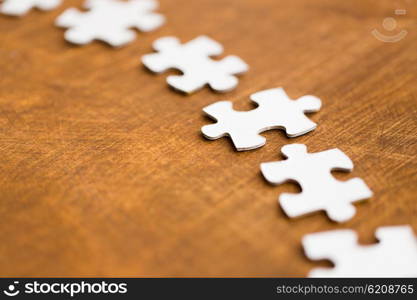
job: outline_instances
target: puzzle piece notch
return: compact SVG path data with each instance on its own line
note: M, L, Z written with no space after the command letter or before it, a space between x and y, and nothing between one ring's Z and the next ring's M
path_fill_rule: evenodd
M5 0L0 8L0 12L7 15L16 16L22 16L29 12L32 8L36 8L45 11L51 10L59 6L62 2L62 0Z
M318 111L321 106L321 100L314 96L308 95L292 101L281 87L258 92L251 95L249 99L258 104L258 107L249 111L235 111L231 102L227 101L223 101L217 102L206 107L203 110L207 115L217 121L217 123L208 125L202 127L202 133L207 139L214 140L229 135L235 147L239 151L243 151L255 149L265 145L266 139L259 134L272 129L284 129L289 137L296 137L307 133L315 129L317 125L304 115L304 114Z
M159 74L171 69L176 69L182 72L182 75L172 75L167 77L168 84L175 89L188 94L193 93L208 84L214 90L220 92L226 92L235 88L238 83L238 79L233 75L238 75L247 71L249 67L243 60L236 56L228 56L221 60L217 61L211 59L210 57L219 55L223 53L223 48L221 44L206 36L200 36L182 45L177 37L164 37L157 40L153 43L153 49L159 52L142 56L142 63L151 71Z
M307 153L307 147L302 144L291 144L283 147L281 151L287 159L282 161L263 163L261 165L261 171L266 180L273 184L280 184L289 181L295 181L301 186L302 192L298 194L292 194L284 193L279 198L280 205L286 214L291 218L297 217L318 211L324 210L330 219L336 222L344 222L352 218L356 211L353 202L362 201L371 197L372 192L363 180L359 178L354 178L347 181L340 181L334 178L330 171L334 170L347 171L352 171L353 167L352 161L340 149L333 149L316 153Z
M131 0L124 2L117 0L86 0L84 7L90 11L85 12L81 12L74 8L69 8L57 18L56 25L60 27L69 28L65 34L65 39L70 42L80 45L84 45L96 40L101 40L115 47L121 46L133 41L136 37L135 31L129 28L135 28L143 32L149 32L159 27L165 22L165 18L161 15L153 12L159 6L156 0Z
M339 230L310 234L304 236L302 242L305 253L308 258L312 260L316 260L329 259L335 264L335 268L318 268L314 269L309 273L309 277L413 277L417 276L417 240L410 226L393 226L389 227L380 227L376 232L376 236L380 243L372 245L358 245L358 238L356 232L349 230Z

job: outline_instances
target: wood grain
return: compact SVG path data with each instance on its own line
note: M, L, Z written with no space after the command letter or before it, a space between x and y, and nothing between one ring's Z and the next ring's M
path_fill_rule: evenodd
M63 40L63 30L53 26L54 19L68 6L81 6L82 1L69 1L52 12L32 11L22 19L0 16L0 276L305 276L311 268L321 264L309 261L303 256L300 241L304 234L331 229L350 228L359 231L361 242L374 243L373 231L380 225L411 224L417 233L416 118L417 88L417 8L414 1L328 0L196 0L161 0L161 12L167 16L168 23L154 33L139 33L136 42L120 49L113 49L99 42L83 47L72 46ZM300 190L296 185L269 186L259 172L259 163L281 159L279 147L292 142L305 143L312 153L336 147L344 151L355 163L355 170L348 174L334 174L342 180L362 177L376 194L368 202L357 205L357 216L343 225L332 223L321 213L298 219L288 219L276 204L279 193ZM289 139L280 131L266 132L267 145L258 150L240 153L234 151L229 140L207 141L201 136L200 127L211 122L200 111L205 105L224 99L233 101L236 109L252 109L248 96L254 91L283 86L293 99L311 93L323 99L323 109L310 117L319 124L317 130L303 137ZM234 54L244 59L251 67L235 91L223 95L214 93L207 88L191 96L184 96L168 88L165 75L152 75L139 62L141 55L151 52L151 42L160 36L174 35L186 42L201 34L206 34L225 45L225 55ZM408 30L407 37L396 43L384 43L374 38L370 31L376 28L383 32L382 21L399 8L407 9L407 16L396 16L398 28Z

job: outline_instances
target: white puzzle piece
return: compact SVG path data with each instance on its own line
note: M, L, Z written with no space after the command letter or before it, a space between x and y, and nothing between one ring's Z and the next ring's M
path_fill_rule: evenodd
M46 11L51 10L57 7L61 4L62 0L5 0L0 8L0 12L7 15L16 16L23 16L33 8L35 8Z
M312 131L316 128L316 124L306 117L305 113L317 112L321 106L321 99L310 95L301 97L297 100L291 100L282 88L275 88L258 92L251 95L250 99L258 104L258 108L248 111L235 111L231 102L227 101L223 101L217 102L206 107L203 110L206 114L218 122L214 124L208 125L202 127L202 133L207 139L214 140L229 135L235 147L239 151L251 150L261 147L266 143L266 139L259 134L265 131L273 129L285 129L288 137L296 137Z
M292 144L282 147L281 151L288 159L276 162L261 163L261 169L262 173L267 181L273 184L280 184L289 181L295 181L301 186L302 192L298 194L282 194L279 199L279 203L286 214L290 217L296 217L323 210L325 211L330 219L337 222L343 222L352 218L356 211L352 203L372 197L372 192L361 178L354 178L347 181L340 181L334 178L331 172L333 170L352 171L353 167L352 161L340 149L333 149L316 153L308 153L306 145L300 144Z
M96 40L103 41L115 47L124 45L134 40L137 34L129 28L135 28L144 32L149 32L161 26L165 20L163 16L153 12L158 6L157 0L131 0L127 1L113 0L85 0L84 7L90 11L85 12L81 12L74 8L68 9L58 17L55 23L60 27L69 28L64 35L66 40L75 44L84 45Z
M309 277L413 277L417 277L417 240L410 226L393 226L389 227L380 227L376 232L376 236L380 243L372 245L358 245L358 238L356 232L349 230L339 230L310 234L304 236L302 242L306 256L312 260L320 260L327 259L331 261L335 264L335 268L318 268L314 269L309 273Z
M158 52L142 56L142 63L151 71L157 73L162 73L170 69L178 69L184 74L180 76L168 76L167 81L170 86L182 92L190 94L202 88L207 84L214 90L218 92L226 92L235 88L238 84L238 80L234 75L242 74L248 70L248 65L237 56L230 56L218 61L213 60L209 57L222 54L223 50L222 45L206 36L200 36L182 45L178 39L174 37L166 37L158 39L154 42L153 47Z

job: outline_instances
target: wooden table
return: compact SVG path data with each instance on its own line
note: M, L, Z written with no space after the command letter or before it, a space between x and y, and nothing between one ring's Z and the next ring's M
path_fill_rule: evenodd
M309 262L304 255L300 242L303 235L319 231L346 228L357 230L363 243L375 243L374 231L378 226L409 224L417 231L416 120L417 84L417 51L416 5L413 1L331 0L196 0L161 0L161 12L167 16L167 24L157 31L145 34L139 33L135 42L118 50L99 42L83 47L73 46L63 40L64 30L53 26L54 19L68 6L80 6L82 1L69 1L52 12L31 11L25 18L0 17L0 254L0 276L305 276L313 266L330 266L328 262ZM261 176L259 166L261 162L280 160L279 148L288 143L305 143L312 153L338 147L353 160L356 169L351 173L334 173L341 181L356 177L363 178L374 192L374 198L357 206L357 215L350 221L341 225L330 222L322 212L298 219L288 219L278 205L277 198L282 192L299 192L297 185L270 186ZM267 144L259 150L237 153L227 138L216 141L204 140L199 127L212 122L201 111L204 106L225 99L233 101L236 109L245 110L253 108L248 96L256 91L282 86L293 99L308 94L319 96L323 102L322 110L310 117L319 124L315 132L290 140L280 130L266 132ZM225 94L217 94L206 88L189 97L171 90L166 83L167 74L153 75L140 64L140 56L152 52L151 43L158 37L175 35L184 42L202 34L208 35L225 45L225 55L237 54L250 65L250 72L241 77L238 89ZM374 29L390 36L407 29L408 35L396 44L378 41L370 32ZM383 30L382 21L389 16L395 17L399 26L391 33ZM407 9L407 15L396 16L394 9Z

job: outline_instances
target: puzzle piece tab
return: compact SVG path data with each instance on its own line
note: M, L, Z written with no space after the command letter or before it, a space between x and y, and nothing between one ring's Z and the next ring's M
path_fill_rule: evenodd
M288 159L283 161L264 163L261 164L261 170L266 180L273 184L280 184L289 181L297 181L301 187L302 192L298 194L282 194L279 199L279 203L286 214L290 217L296 217L322 210L326 212L329 218L337 222L343 222L352 218L356 211L352 203L372 197L372 192L361 178L356 178L346 181L339 181L332 176L331 171L334 170L351 171L353 168L353 162L339 149L333 149L316 153L307 153L307 147L302 144L292 144L282 147L281 151Z
M134 40L136 36L135 32L129 28L135 28L144 32L152 31L162 25L165 21L163 16L153 12L158 6L158 2L154 0L131 0L127 1L111 0L86 0L84 5L89 11L85 12L81 12L74 8L68 9L58 17L55 23L60 27L69 28L65 34L65 39L70 42L81 45L87 44L95 40L103 41L115 47L121 46Z
M7 15L16 16L23 16L33 8L35 8L46 11L51 10L55 8L61 4L62 0L5 0L0 8L0 12Z
M310 234L303 237L302 243L307 257L312 260L316 260L329 259L335 264L335 268L318 268L314 269L309 273L309 277L413 277L417 277L417 240L410 226L393 226L391 227L380 227L376 232L376 236L379 241L379 244L369 245L358 245L358 238L356 233L351 230L339 230Z
M226 92L235 88L238 84L238 80L234 75L242 74L248 70L248 65L237 56L229 56L219 61L212 60L210 56L220 55L223 51L223 47L217 42L206 36L200 36L185 44L180 44L180 41L174 37L166 37L156 40L153 45L154 49L159 52L142 56L142 63L151 71L157 73L162 73L170 69L176 69L181 71L184 75L176 76L168 76L167 81L170 86L185 93L193 93L208 84L214 90L220 92Z
M285 129L288 137L296 137L308 133L316 128L316 124L306 117L304 113L311 113L319 110L321 106L321 99L310 95L301 97L297 100L291 100L282 88L275 88L255 93L250 96L250 99L258 104L257 108L250 111L235 111L230 101L223 101L217 102L206 107L203 110L206 114L218 122L214 124L208 125L202 127L202 133L207 138L213 140L229 135L235 147L239 151L251 150L261 147L266 143L266 139L258 133L273 129Z

